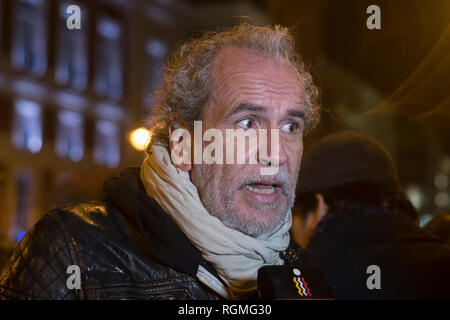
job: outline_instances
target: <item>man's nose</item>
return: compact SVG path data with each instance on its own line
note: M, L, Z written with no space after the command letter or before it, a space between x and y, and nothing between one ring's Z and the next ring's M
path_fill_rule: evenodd
M287 153L280 137L279 129L274 128L266 130L267 134L266 139L261 139L261 133L259 137L258 150L258 162L264 165L277 166L282 166L287 162L288 158Z

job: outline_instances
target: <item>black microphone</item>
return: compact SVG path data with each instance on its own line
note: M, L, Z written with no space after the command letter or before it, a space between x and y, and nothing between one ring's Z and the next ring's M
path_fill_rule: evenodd
M290 265L288 266L267 266L263 267L258 270L257 285L259 297L263 300L290 299L301 300L333 300L332 292L321 270L317 267Z

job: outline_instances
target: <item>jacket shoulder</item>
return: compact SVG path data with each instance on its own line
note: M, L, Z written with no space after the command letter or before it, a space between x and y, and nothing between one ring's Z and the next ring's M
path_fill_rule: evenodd
M25 236L17 246L0 276L0 298L5 299L77 299L76 292L69 290L66 284L66 268L74 263L73 251L70 246L70 244L65 237L61 227L51 215L44 215Z
M79 232L83 233L83 236L86 236L86 231L90 229L95 229L97 234L99 230L104 230L110 228L119 226L116 220L121 220L120 214L118 214L117 209L111 205L103 201L95 200L80 203L73 205L62 207L51 210L47 215L52 216L63 229L71 235L75 235Z
M98 252L105 252L97 245L104 240L101 234L112 234L108 232L101 232L114 228L117 238L118 224L111 216L114 210L106 203L102 201L89 201L70 206L53 209L40 219L18 244L0 276L0 298L7 299L73 299L82 298L83 292L79 290L69 290L66 281L70 275L66 273L68 267L74 265L82 265L86 264L80 260L79 247L88 248L88 252L92 252L93 247Z
M105 278L112 286L133 283L156 283L179 277L185 278L186 275L178 273L153 255L139 231L123 214L118 208L105 201L91 201L72 206L64 207L50 213L59 223L63 229L64 234L68 236L73 244L73 248L75 259L75 264L79 265L82 273L82 283L86 292L98 287L106 285Z

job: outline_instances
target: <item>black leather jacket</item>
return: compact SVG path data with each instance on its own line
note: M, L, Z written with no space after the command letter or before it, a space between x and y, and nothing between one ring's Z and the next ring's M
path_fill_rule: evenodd
M220 299L221 297L199 282L195 276L199 264L215 275L215 271L201 256L199 252L157 203L146 195L139 177L139 168L124 169L119 178L107 180L104 185L106 196L103 201L92 201L54 210L45 215L27 234L18 246L0 276L0 298L7 299ZM79 266L81 273L81 289L69 289L67 282L72 273L65 273L70 265ZM301 248L292 243L282 256L286 263L294 263L300 258Z

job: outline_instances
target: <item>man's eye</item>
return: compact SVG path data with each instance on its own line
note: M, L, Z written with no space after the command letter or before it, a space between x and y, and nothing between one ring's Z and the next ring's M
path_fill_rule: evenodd
M238 125L239 126L245 129L249 129L253 127L254 126L254 122L253 119L247 118L242 120L237 123Z
M284 125L283 125L281 130L287 133L294 133L299 130L299 125L296 123L291 122Z

